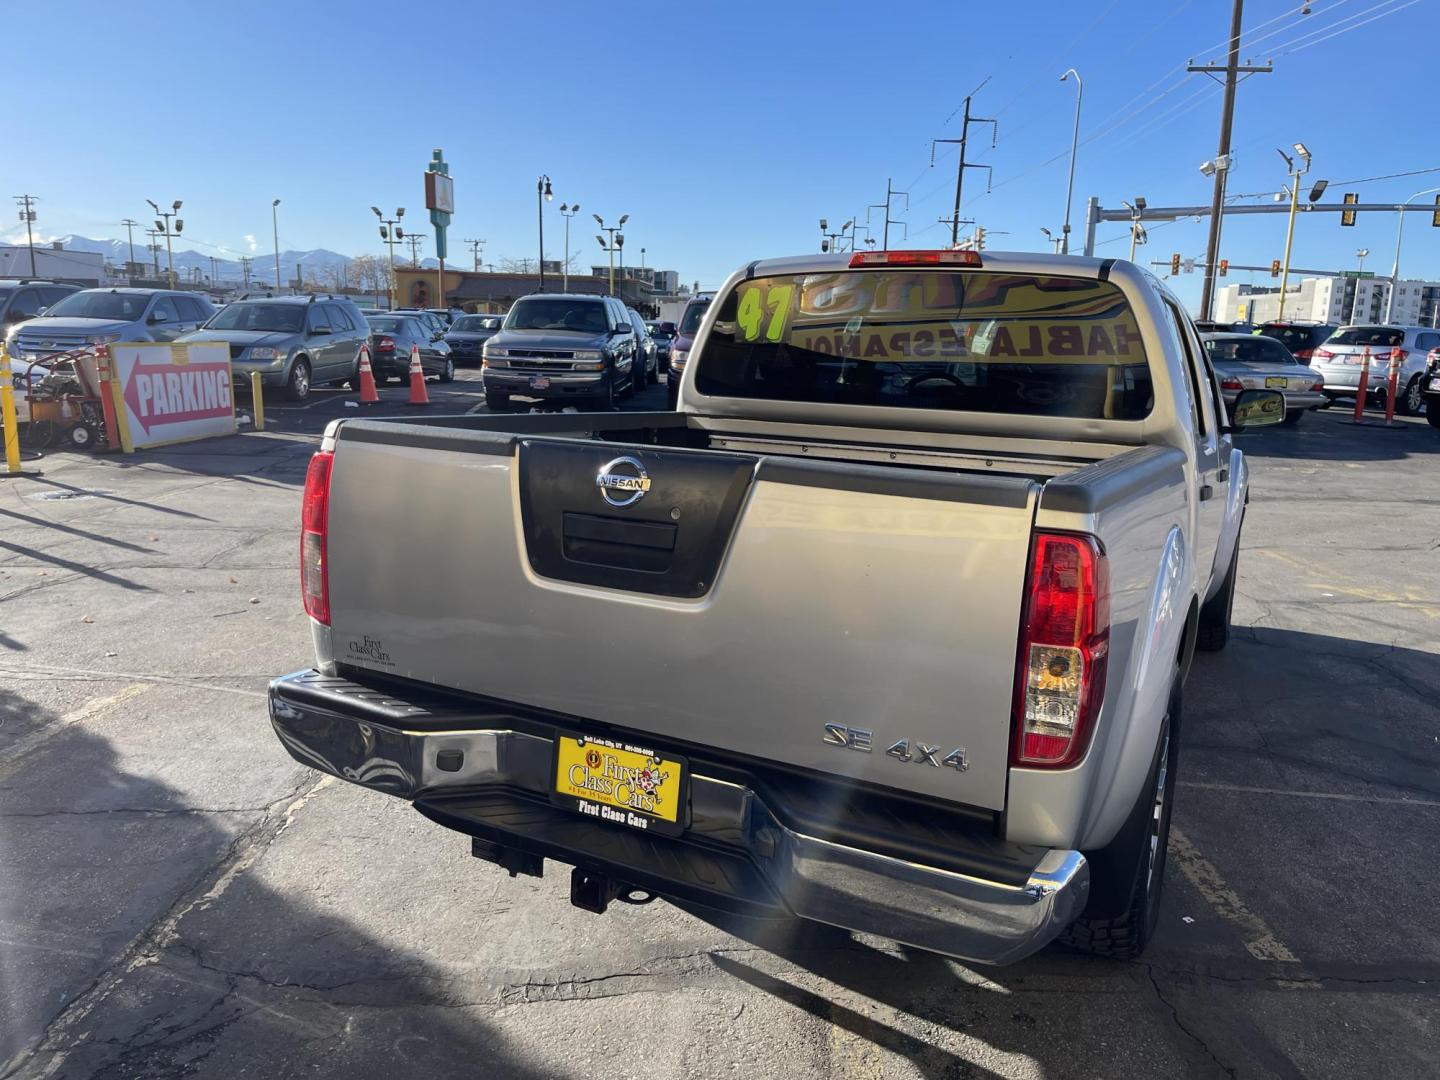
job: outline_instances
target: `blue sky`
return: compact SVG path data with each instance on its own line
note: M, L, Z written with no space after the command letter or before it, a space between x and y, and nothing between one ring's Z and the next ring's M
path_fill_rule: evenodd
M280 247L383 253L369 206L404 207L425 233L421 175L433 147L444 147L457 187L450 260L469 261L463 237L485 237L487 261L536 254L535 177L550 174L556 198L546 211L547 253L558 258L564 243L560 202L579 201L570 244L587 261L603 261L589 214L628 215L626 255L712 287L749 259L817 249L821 216L833 226L884 200L887 178L909 193L908 238L891 246L941 246L953 196L955 147L942 146L930 167L930 138L959 135L961 101L975 87L974 112L1000 120L997 144L972 125L972 158L994 167L990 194L982 170L968 171L964 212L988 228L991 248L1048 249L1039 227L1061 227L1075 91L1058 76L1073 65L1085 82L1072 226L1078 249L1087 195L1110 207L1141 193L1153 206L1209 203L1209 183L1197 167L1216 152L1220 88L1184 65L1223 59L1230 4L1224 0L1030 0L1024 3L607 3L371 3L119 4L82 1L28 8L26 48L46 77L11 79L11 129L0 167L10 190L38 194L41 233L123 237L120 218L150 219L144 199L184 199L187 244L209 255L271 252L270 199L280 197ZM1346 181L1440 167L1432 43L1440 39L1440 0L1313 0L1306 16L1297 0L1248 0L1244 55L1276 65L1239 88L1230 192L1268 198L1286 179L1276 148L1304 141L1316 159L1311 176ZM1397 216L1365 214L1354 229L1325 214L1299 221L1293 259L1298 266L1354 266L1356 248L1369 247L1368 268L1389 272ZM1222 254L1237 263L1266 264L1283 253L1284 216L1227 218ZM1140 259L1203 254L1206 227L1192 219L1153 228ZM1440 230L1410 214L1402 273L1440 278ZM1339 186L1369 201L1397 201L1440 182L1438 172ZM1099 252L1125 257L1127 225L1102 225ZM1192 307L1200 289L1196 273L1175 282Z

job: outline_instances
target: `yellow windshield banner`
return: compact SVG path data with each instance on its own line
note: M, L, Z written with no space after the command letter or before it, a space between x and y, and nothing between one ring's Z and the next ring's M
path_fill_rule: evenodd
M718 333L732 328L736 341L755 344L782 343L812 352L875 362L925 362L964 360L992 363L1067 363L1140 364L1146 362L1138 326L1124 297L1112 283L1072 278L1043 278L1004 274L882 271L753 279L737 286L735 324L716 324Z

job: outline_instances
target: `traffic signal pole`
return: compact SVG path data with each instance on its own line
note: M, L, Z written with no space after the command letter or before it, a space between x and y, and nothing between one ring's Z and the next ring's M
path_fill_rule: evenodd
M1280 290L1277 315L1277 321L1283 321L1296 217L1298 208L1298 191L1301 173L1292 171L1291 197L1286 242L1283 259Z

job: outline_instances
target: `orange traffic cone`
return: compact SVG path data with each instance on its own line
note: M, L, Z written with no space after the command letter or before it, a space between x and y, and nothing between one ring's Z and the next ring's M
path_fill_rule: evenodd
M410 381L410 395L409 404L413 406L430 404L418 346L412 345L409 373Z
M359 385L360 393L359 404L364 405L371 405L380 403L373 375L368 345L362 342L360 352L359 375Z

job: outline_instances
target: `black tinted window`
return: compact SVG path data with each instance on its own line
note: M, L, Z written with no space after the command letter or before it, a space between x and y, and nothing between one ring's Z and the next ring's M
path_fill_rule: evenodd
M307 330L312 333L318 330L329 330L333 329L328 313L328 305L315 305L310 308L307 319Z
M339 332L349 331L355 329L354 322L343 305L336 304L328 307L332 327Z
M196 299L187 297L175 298L175 303L182 321L193 322L204 322L208 314L201 302Z
M687 336L693 336L697 331L705 314L708 309L709 301L688 304L683 314L678 333Z
M1384 327L1349 327L1338 330L1327 340L1326 344L1340 345L1394 347L1404 345L1404 330Z
M10 313L11 317L33 316L39 313L40 308L45 306L39 290L32 288L18 290L11 304Z
M1319 328L1299 326L1280 326L1268 325L1261 328L1261 335L1276 339L1292 351L1299 349L1310 347L1315 339L1320 336Z
M1141 419L1150 412L1152 395L1148 364L1132 310L1116 285L1091 279L989 273L885 269L760 278L743 281L723 298L698 362L697 387L702 394L745 398L1128 420Z

